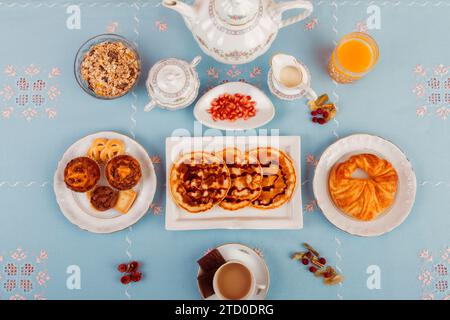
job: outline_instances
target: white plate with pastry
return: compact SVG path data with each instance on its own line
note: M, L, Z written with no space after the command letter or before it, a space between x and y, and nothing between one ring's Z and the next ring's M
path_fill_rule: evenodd
M260 127L271 121L275 115L275 107L267 95L262 91L253 85L242 82L230 82L215 87L207 92L199 99L194 108L194 117L205 126L212 128L223 130L247 130ZM215 118L211 112L213 102L219 100L224 95L232 96L236 94L242 95L246 100L245 107L250 101L253 105L255 113L251 113L248 117L243 115L232 121L227 119ZM217 112L216 115L227 114L229 110L225 108ZM242 104L233 102L233 104L243 106Z
M300 182L300 137L296 136L238 136L215 137L170 137L166 139L166 166L167 170L166 209L166 230L224 229L302 229L302 204Z
M82 229L96 233L109 233L121 230L132 225L142 218L149 209L155 193L157 181L153 165L145 149L134 140L124 135L114 132L99 132L87 136L77 141L66 150L58 164L54 177L54 190L57 202L63 214L68 220Z
M351 234L362 236L378 236L392 230L401 224L409 214L414 204L417 186L416 177L411 164L403 152L392 143L380 137L366 134L355 134L341 139L327 148L322 155L316 168L313 184L314 193L319 207L329 221L339 228Z

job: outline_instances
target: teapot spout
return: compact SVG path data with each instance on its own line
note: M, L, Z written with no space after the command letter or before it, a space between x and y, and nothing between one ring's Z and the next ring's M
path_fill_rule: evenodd
M175 10L186 18L190 20L195 20L197 16L193 6L191 6L181 1L175 0L163 0L162 4L166 7Z

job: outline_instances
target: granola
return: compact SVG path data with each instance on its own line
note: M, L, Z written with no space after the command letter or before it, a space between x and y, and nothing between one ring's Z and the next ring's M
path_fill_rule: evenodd
M129 91L134 85L138 78L140 70L140 64L139 59L135 51L130 48L120 41L106 41L92 46L85 55L81 64L81 76L87 83L90 89L98 96L110 98L120 96Z

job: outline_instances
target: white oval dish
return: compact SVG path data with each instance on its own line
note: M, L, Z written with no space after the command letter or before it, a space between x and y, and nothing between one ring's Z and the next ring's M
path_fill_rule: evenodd
M217 249L226 261L238 261L243 263L251 269L257 283L264 286L264 289L258 289L253 296L249 297L249 300L264 300L267 296L270 284L270 277L269 270L262 255L251 248L245 245L238 243L229 243L218 246ZM219 297L214 294L213 296L206 298L203 295L200 289L198 281L197 282L197 286L202 299L211 300L219 300ZM199 267L197 276L201 275L203 272Z
M416 177L411 164L403 152L396 146L392 143L377 136L365 134L357 134L348 136L337 141L331 145L325 150L320 159L316 168L313 184L313 190L319 207L327 219L337 227L351 234L361 236L378 236L390 231L397 227L407 218L414 204L417 186ZM399 180L398 187L394 203L379 217L371 221L360 221L352 218L340 211L334 204L328 192L328 180L330 169L338 162L346 161L350 156L360 153L371 153L385 159L391 163L397 172Z
M54 177L54 191L56 196L56 200L63 214L68 220L82 229L95 233L112 233L126 228L132 225L142 218L149 209L151 204L156 190L157 180L153 165L145 149L134 140L124 135L114 132L100 132L87 136L77 141L67 149L62 158L59 162ZM87 197L86 193L79 193L71 191L65 184L64 179L64 171L65 167L69 161L76 157L85 156L88 149L92 142L95 138L120 139L125 143L126 148L125 152L138 160L140 164L142 172L142 178L138 184L134 189L138 194L134 203L129 212L125 214L121 214L113 209L102 212L97 211L92 208ZM104 176L103 168L101 168L102 177L98 184L108 185Z
M273 104L264 92L252 85L242 82L230 82L217 86L210 90L201 97L196 104L194 110L194 116L199 122L208 127L223 130L247 130L260 127L266 124L272 120L275 114L275 109ZM228 120L218 121L214 121L207 110L211 108L211 102L216 98L225 93L233 94L238 93L251 96L256 103L256 115L253 117L246 120L240 119L233 122Z

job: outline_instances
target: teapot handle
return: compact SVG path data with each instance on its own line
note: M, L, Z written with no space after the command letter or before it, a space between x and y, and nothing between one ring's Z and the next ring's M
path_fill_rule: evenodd
M313 6L310 1L302 0L292 0L294 1L283 2L276 5L276 10L283 14L285 11L293 9L304 9L304 11L298 15L293 17L282 20L280 24L280 28L286 27L299 21L303 20L309 16L310 16L313 11Z

